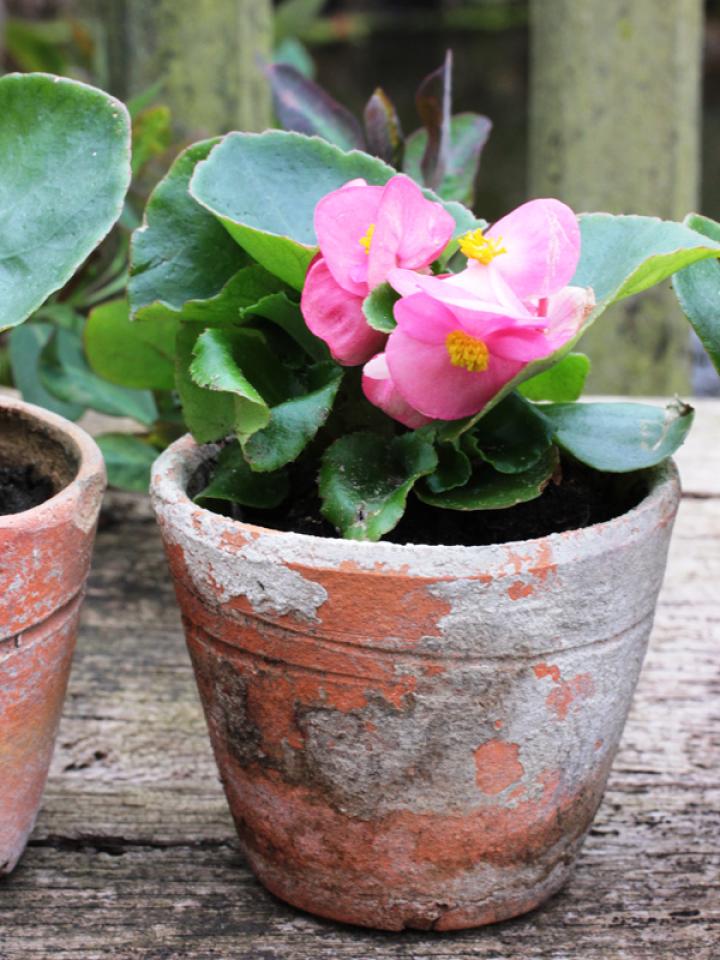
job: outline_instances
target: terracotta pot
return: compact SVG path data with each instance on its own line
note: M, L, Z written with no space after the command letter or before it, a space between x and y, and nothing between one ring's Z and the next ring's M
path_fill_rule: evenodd
M674 465L649 473L648 494L636 508L611 522L535 540L472 548L359 543L278 532L233 521L194 506L186 491L216 449L184 437L158 458L151 488L218 765L244 853L268 890L296 906L329 918L380 928L458 929L498 921L530 910L563 886L601 799L643 660L680 492Z
M51 479L55 494L41 505L13 515L0 515L0 875L11 872L23 851L37 814L43 792L68 679L82 597L89 566L99 508L105 484L105 467L98 446L80 428L56 415L29 404L3 398L0 402L0 464L24 466L32 462L41 474Z

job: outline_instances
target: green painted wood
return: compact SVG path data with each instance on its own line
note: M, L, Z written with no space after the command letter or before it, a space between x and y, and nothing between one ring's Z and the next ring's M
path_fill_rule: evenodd
M129 99L162 80L160 99L171 108L176 133L186 141L234 130L262 130L271 123L271 101L269 88L262 72L262 61L270 58L272 35L272 0L99 0L84 0L101 36L101 48L106 52L108 77L111 89L122 99Z
M699 168L701 45L703 25L702 0L538 0L531 0L530 192L532 196L554 195L579 211L600 210L680 219L697 204ZM657 289L611 310L580 344L594 362L588 386L597 392L670 394L689 390L689 332L667 283Z

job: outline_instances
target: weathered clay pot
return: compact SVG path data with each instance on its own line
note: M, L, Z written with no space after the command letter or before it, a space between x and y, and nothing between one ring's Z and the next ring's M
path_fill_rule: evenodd
M490 923L530 910L563 886L597 808L631 702L650 630L679 495L676 470L668 465L649 474L648 494L636 508L611 522L531 541L473 548L359 543L278 532L239 523L196 507L186 493L198 468L214 453L185 436L158 459L151 486L217 761L244 852L258 877L273 893L297 906L330 918L374 927L448 930Z
M43 792L68 679L82 597L89 566L99 508L105 484L104 461L95 443L80 428L56 415L28 404L4 398L0 399L0 464L23 466L30 463L51 480L56 494L40 505L20 513L0 516L0 875L10 872L23 852L37 814Z

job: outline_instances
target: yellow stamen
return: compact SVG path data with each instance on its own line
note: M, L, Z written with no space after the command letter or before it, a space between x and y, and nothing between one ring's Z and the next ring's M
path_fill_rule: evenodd
M468 232L459 238L460 251L467 257L487 265L497 256L507 252L501 237L493 238L484 237L482 229L479 228Z
M365 254L369 255L372 240L375 230L375 224L371 223L368 227L366 234L360 238L359 243L364 249Z
M484 372L488 368L490 356L487 345L481 340L470 335L459 329L448 334L446 338L446 348L452 364L472 372Z

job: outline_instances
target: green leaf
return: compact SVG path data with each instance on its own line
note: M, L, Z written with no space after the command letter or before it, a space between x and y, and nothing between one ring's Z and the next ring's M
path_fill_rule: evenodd
M472 473L471 462L464 452L455 445L442 443L437 446L436 450L438 457L438 466L434 473L430 474L425 481L428 489L433 493L441 493L466 485Z
M517 394L511 394L482 419L474 429L463 437L467 452L475 453L501 473L520 473L528 470L545 455L552 442L552 432L538 408Z
M534 499L540 496L558 467L559 459L557 447L549 447L537 462L528 470L518 473L500 473L488 464L480 463L475 466L471 478L465 486L455 488L443 493L434 493L429 487L427 482L421 482L416 488L415 492L419 499L431 506L456 510L484 510L508 508Z
M193 351L199 336L204 330L200 325L188 323L181 326L177 334L175 359L176 387L181 401L185 423L195 439L199 443L211 442L224 438L233 432L235 419L235 405L233 395L229 393L221 393L203 388L195 384L190 375L190 367L194 360Z
M612 402L555 404L538 408L553 430L555 440L561 448L583 463L600 471L615 473L623 473L654 466L670 456L683 443L692 423L694 410L689 406L678 401L663 408L640 403L616 403Z
M716 369L720 373L720 264L716 258L697 263L676 274L673 279L673 285L681 307L688 318ZM716 242L720 242L720 224L709 218L696 214L690 214L684 221L686 226Z
M241 369L236 358L239 353L248 353L263 337L256 331L243 330L231 331L211 328L203 332L198 338L193 349L193 361L190 367L190 375L195 384L206 389L232 394L234 398L234 411L233 425L236 432L243 437L248 436L267 425L270 419L270 411L266 402ZM254 368L254 364L250 361L247 368Z
M150 324L174 321L199 323L205 326L225 326L240 323L243 312L274 292L282 291L286 289L284 284L258 264L251 264L242 267L233 275L216 295L205 299L189 299L178 307L173 307L165 303L157 302L142 308L136 315L137 321Z
M445 170L436 191L444 200L456 200L468 206L472 206L474 201L475 183L479 169L481 155L492 128L492 123L487 117L473 113L461 113L452 117L450 125L449 145L447 153ZM416 180L422 183L421 162L427 147L427 131L423 127L409 136L405 143L403 171Z
M369 325L375 329L385 333L391 333L397 325L393 312L394 306L400 296L387 282L376 287L364 300L362 306L363 313Z
M72 80L40 74L10 74L0 78L0 254L0 332L19 324L39 307L52 292L62 287L108 232L119 216L130 178L130 120L123 104L99 90Z
M258 474L253 472L244 459L242 450L236 442L231 442L220 451L209 485L195 497L195 502L201 504L209 500L225 500L256 508L272 508L277 506L286 498L289 491L289 484L287 476L284 472Z
M151 393L115 385L97 376L90 368L84 354L81 335L76 331L68 329L56 329L42 350L39 367L40 380L45 388L66 402L81 405L109 415L129 417L145 425L152 425L157 417L157 409Z
M283 129L309 135L317 135L345 150L362 149L365 145L364 137L359 123L354 116L311 79L289 64L275 62L266 68L273 94L274 109Z
M241 318L250 319L257 317L268 320L282 329L315 361L323 361L331 359L327 345L309 330L302 315L299 304L289 299L284 292L267 295L241 312Z
M404 512L408 494L419 478L433 472L437 468L438 458L430 442L416 433L409 433L390 439L366 431L342 437L329 447L322 458L319 488L323 503L322 513L347 539L366 540L377 540L396 526Z
M319 138L283 131L268 131L261 134L229 133L197 167L189 185L192 196L218 218L239 245L267 269L297 290L302 289L308 266L317 249L313 221L314 207L322 197L354 178L363 178L372 184L384 184L396 172L378 159L357 151L346 153ZM476 224L472 213L459 203L445 205L456 221L459 234ZM437 199L426 190L426 196Z
M569 353L551 368L520 384L519 391L526 398L533 401L567 402L576 400L581 396L587 376L591 366L589 358L583 353Z
M146 441L135 435L119 433L109 433L96 437L96 441L103 455L107 470L109 485L128 491L147 492L149 487L151 467L159 452Z
M325 4L326 0L284 0L276 9L273 21L276 40L281 40L286 37L295 36L307 28L308 24L320 15Z
M174 370L175 342L178 324L172 317L151 323L144 321L131 321L129 317L129 306L127 300L119 299L104 303L90 312L85 328L84 341L87 359L94 372L106 380L122 386L140 389L173 390L175 385Z
M293 67L306 77L313 78L315 74L315 65L312 56L305 45L295 37L285 37L275 48L273 52L273 62L287 64Z
M704 237L680 223L641 216L615 216L603 213L581 214L579 218L582 236L581 258L572 282L576 286L591 287L595 295L596 304L576 334L554 353L528 364L496 394L481 412L473 417L447 425L440 435L445 439L452 439L471 427L522 383L552 367L568 353L610 304L629 296L641 292L694 262L720 256L720 242Z
M169 107L162 105L152 107L146 108L133 118L132 127L133 146L132 151L132 173L134 177L151 159L161 156L171 145L171 120Z
M247 461L254 471L274 471L295 460L312 440L329 416L343 376L343 370L331 361L312 367L310 374L309 392L302 396L292 398L272 408L268 425L243 441L243 450Z
M9 338L9 352L14 384L19 389L24 400L52 411L71 420L77 420L85 411L85 406L77 403L67 403L45 389L39 378L39 364L42 351L53 333L54 327L48 323L32 322L13 329Z
M153 191L147 204L143 225L133 233L131 248L131 264L128 291L133 316L156 301L178 311L188 300L205 300L216 296L241 267L247 264L247 258L213 216L196 203L188 193L188 184L197 163L206 158L219 139L211 139L194 144L178 156L165 177Z

